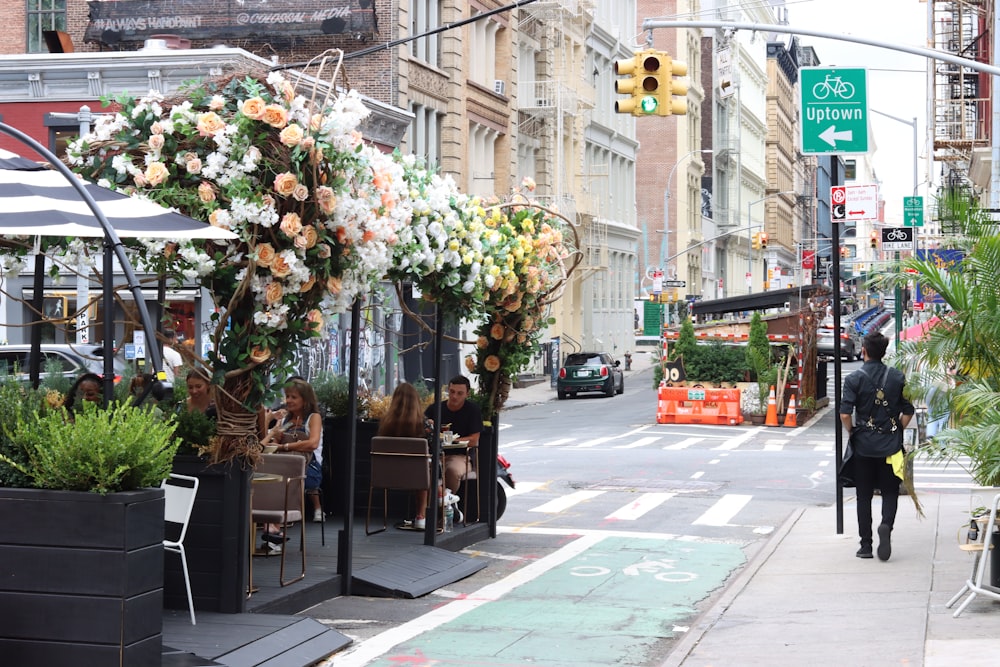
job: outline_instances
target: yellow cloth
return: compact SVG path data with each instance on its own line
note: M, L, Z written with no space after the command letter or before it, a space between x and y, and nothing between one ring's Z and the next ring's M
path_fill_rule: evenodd
M886 457L886 462L892 466L894 474L897 477L901 480L905 480L905 458L902 450L901 450L890 456Z

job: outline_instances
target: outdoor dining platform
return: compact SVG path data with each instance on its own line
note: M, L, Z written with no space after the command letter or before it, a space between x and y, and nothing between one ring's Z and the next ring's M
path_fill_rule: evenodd
M258 590L247 599L246 613L230 614L196 611L198 624L192 626L186 609L163 610L163 667L232 666L307 667L350 645L351 639L315 620L298 614L323 601L339 596L349 589L350 594L380 597L417 597L472 574L485 566L485 562L458 553L461 549L490 537L487 523L456 524L453 532L436 534L434 547L424 546L424 532L392 528L366 537L363 517L354 518L350 588L345 588L343 575L338 571L339 535L344 526L343 517L328 517L325 526L325 546L322 542L320 523L306 522L306 576L301 580L283 587L279 585L279 556L253 557L253 586ZM299 565L297 525L289 529L285 569Z

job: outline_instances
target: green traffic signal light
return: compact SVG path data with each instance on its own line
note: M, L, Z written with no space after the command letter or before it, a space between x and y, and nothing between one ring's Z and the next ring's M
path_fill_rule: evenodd
M658 100L652 96L644 96L641 101L640 106L641 109L644 114L655 114L658 106Z

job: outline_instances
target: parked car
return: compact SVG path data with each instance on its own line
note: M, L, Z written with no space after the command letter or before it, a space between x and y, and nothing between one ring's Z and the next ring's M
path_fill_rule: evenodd
M861 339L854 326L849 323L841 326L840 344L841 348L841 358L849 360L862 358L862 344ZM817 329L817 352L819 356L833 357L835 353L835 343L833 322L825 320Z
M568 355L558 374L557 385L557 394L559 399L585 392L603 392L608 398L624 392L624 373L620 366L620 361L614 360L610 354L599 352L581 352Z
M42 380L46 379L49 362L55 361L60 364L62 375L72 382L82 373L92 372L102 376L104 371L103 346L92 344L42 344L40 348L41 353L40 376ZM11 344L0 346L0 377L15 376L22 381L28 381L31 344ZM126 363L116 356L113 361L116 384L121 380L126 370Z

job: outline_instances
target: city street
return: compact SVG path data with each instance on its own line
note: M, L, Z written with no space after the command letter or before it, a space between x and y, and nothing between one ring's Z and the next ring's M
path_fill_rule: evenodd
M654 392L649 371L630 374L623 396L553 400L506 411L501 420L501 453L511 462L518 489L512 492L497 537L465 551L490 560L490 566L474 576L417 600L351 598L331 600L306 612L356 639L356 643L333 660L333 665L449 664L658 665L694 620L790 513L805 506L825 506L834 503L834 415L828 408L802 427L656 425ZM972 484L961 470L942 471L917 463L917 485L943 492L966 492ZM845 375L856 366L844 364Z

